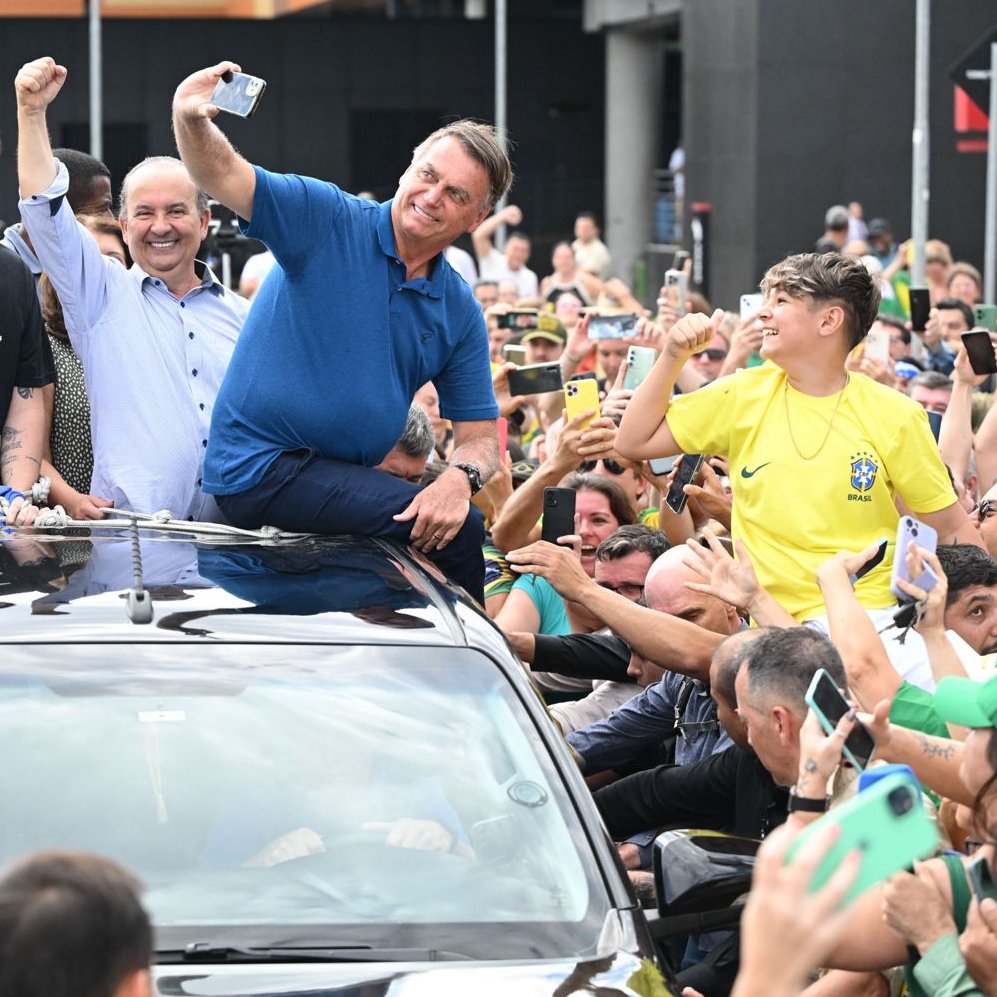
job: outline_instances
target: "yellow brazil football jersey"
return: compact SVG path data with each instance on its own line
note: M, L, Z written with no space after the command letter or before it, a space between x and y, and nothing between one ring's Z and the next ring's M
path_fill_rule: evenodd
M743 540L755 566L759 582L799 621L825 612L814 573L821 563L842 550L858 551L885 537L891 545L883 564L857 583L859 599L866 608L884 608L896 603L889 586L898 515L893 496L898 493L914 513L932 513L951 506L956 500L923 409L909 398L860 374L852 373L841 396L812 397L790 388L783 370L771 363L741 371L671 402L666 421L684 452L728 455L734 498L732 532Z

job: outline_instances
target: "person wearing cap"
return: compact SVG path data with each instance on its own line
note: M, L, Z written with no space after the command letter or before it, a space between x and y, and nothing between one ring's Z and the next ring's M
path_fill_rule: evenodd
M866 238L871 254L876 257L885 270L892 263L897 251L897 247L894 241L892 226L885 218L878 217L873 219L869 222Z
M979 902L972 895L965 872L969 857L948 853L917 865L914 873L902 872L864 894L853 906L848 930L826 963L839 968L870 970L904 964L910 997L948 997L992 993L997 975L997 962L980 963L978 945L969 961L962 954L971 950L962 936L967 929L975 936L997 933L997 905L992 901ZM877 755L884 760L910 764L922 784L970 808L975 832L986 841L973 857L983 856L992 868L995 856L992 834L997 815L997 675L982 683L951 675L940 680L933 699L933 710L948 724L970 729L964 743L898 730L884 720L887 702L879 704L870 726L877 740ZM997 952L997 939L990 937L990 952Z
M564 325L559 318L547 315L537 317L543 320L539 327L528 332L521 338L521 343L526 349L526 365L559 361L566 342L566 333Z
M816 242L815 251L819 253L832 252L842 252L848 240L849 224L849 211L844 205L834 205L825 212L824 233Z

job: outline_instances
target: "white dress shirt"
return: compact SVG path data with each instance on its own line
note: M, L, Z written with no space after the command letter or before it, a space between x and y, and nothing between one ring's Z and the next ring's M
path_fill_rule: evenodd
M77 222L65 197L69 174L57 159L58 175L48 190L20 201L21 216L44 269L59 295L71 343L82 363L91 404L94 463L91 493L112 500L116 508L150 512L166 509L181 518L221 521L214 499L200 490L201 470L213 405L249 304L219 283L207 268L203 268L202 283L177 300L162 281L134 266L128 271L117 261L102 255L92 235Z

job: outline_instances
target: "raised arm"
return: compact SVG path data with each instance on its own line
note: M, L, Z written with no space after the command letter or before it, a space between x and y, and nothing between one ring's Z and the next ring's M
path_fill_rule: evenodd
M222 62L212 67L201 70L187 77L176 90L173 105L173 126L180 156L197 186L247 220L251 219L256 182L254 168L237 152L227 138L211 120L219 113L219 108L210 102L216 85L225 73L242 71L236 63Z
M27 198L45 191L57 176L47 128L47 107L61 90L69 73L64 66L59 65L50 57L43 57L23 65L15 79L15 93L17 104L18 136L18 180L22 198Z
M706 348L724 318L724 312L718 309L710 316L691 314L682 318L668 331L663 351L648 376L638 388L623 416L617 440L617 450L622 456L637 460L643 460L678 453L682 449L675 440L667 423L667 414L672 392L682 369L690 357Z
M492 248L492 238L496 230L503 224L508 224L516 226L522 223L522 213L517 205L507 205L484 220L472 233L472 242L475 253L479 261L487 257Z

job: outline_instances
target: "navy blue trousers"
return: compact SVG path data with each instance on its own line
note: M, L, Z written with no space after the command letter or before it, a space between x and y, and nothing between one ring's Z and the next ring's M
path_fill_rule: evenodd
M237 494L216 496L220 510L233 525L250 530L269 524L285 531L380 536L408 545L414 521L396 522L392 517L405 509L419 491L420 486L379 470L319 456L310 450L288 452L275 459L258 485ZM442 551L436 549L426 555L448 578L460 585L479 602L484 603L483 517L474 505L457 535Z

